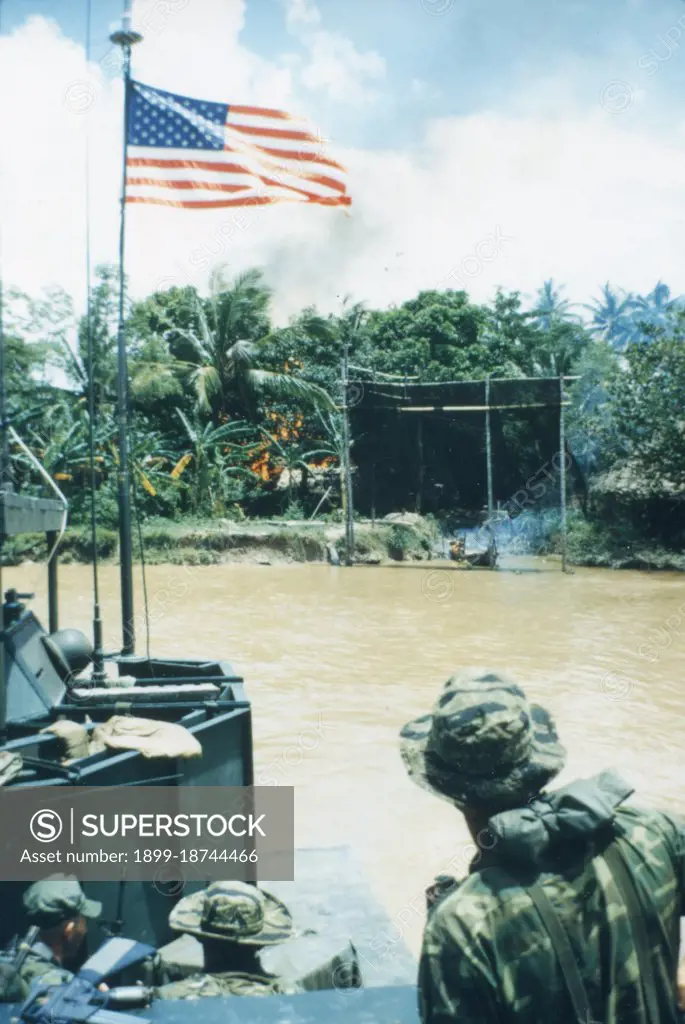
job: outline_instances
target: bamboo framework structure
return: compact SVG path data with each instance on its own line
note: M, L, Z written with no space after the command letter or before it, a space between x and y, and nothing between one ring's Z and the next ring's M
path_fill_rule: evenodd
M371 379L350 380L347 360L343 364L343 393L346 397L351 388L361 398L355 403L354 410L389 411L417 416L418 486L415 507L421 513L424 474L423 455L424 446L423 415L435 413L455 414L484 413L485 439L485 460L488 518L492 520L495 510L491 412L559 408L559 458L561 521L561 570L567 572L567 510L565 408L570 404L564 392L565 383L579 379L571 376L503 378L488 377L478 380L425 383L410 382L409 378L384 374L376 377L372 371L367 371ZM351 450L350 408L345 396L343 408L345 429L343 469L343 483L346 499L346 562L351 565L354 552L354 518ZM373 517L375 521L375 462L372 469Z

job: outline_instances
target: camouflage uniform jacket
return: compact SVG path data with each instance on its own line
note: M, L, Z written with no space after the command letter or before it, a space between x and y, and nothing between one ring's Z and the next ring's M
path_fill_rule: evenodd
M58 985L72 979L73 974L61 966L54 957L50 949L43 942L36 942L29 952L20 970L8 984L4 984L0 993L0 1001L6 1002L23 1001L28 995L33 982L38 981L42 984Z
M296 990L294 986L287 986L276 977L266 974L251 974L239 972L224 972L220 973L197 973L181 980L171 982L155 989L155 998L166 1000L185 999L194 999L232 995L241 996L264 996L286 994Z
M545 1024L574 1021L574 1013L554 948L528 893L497 860L496 846L458 887L434 905L425 930L419 972L419 1001L423 1024ZM636 952L627 912L604 861L600 857L593 863L594 847L587 846L553 865L541 864L536 879L565 927L585 985L594 1019L605 1024L647 1024L649 1019L640 982ZM616 812L616 822L624 829L630 871L644 901L650 900L658 912L661 935L648 934L652 952L653 984L663 1024L675 1020L675 981L679 940L679 918L685 914L685 831L668 816L625 807Z

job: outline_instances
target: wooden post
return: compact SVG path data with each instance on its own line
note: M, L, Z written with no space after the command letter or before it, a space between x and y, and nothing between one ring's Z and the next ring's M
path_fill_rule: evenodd
M372 465L371 492L371 514L372 528L375 528L376 522L376 463L374 458Z
M418 479L417 492L415 506L415 511L420 515L422 511L422 500L424 473L423 446L423 431L422 426L424 417L420 416L417 419L417 442L419 466L418 467Z
M344 469L344 484L346 500L345 533L346 540L345 549L345 562L347 566L351 565L354 557L354 517L351 472L350 440L348 394L348 358L349 346L346 341L342 366L343 404L343 447Z
M53 531L49 531L46 535L48 547L48 554L53 553L48 564L48 587L49 609L49 632L52 633L58 631L58 593L57 570L57 552L55 547L57 539L57 533ZM93 543L96 544L96 538L93 536Z
M567 507L565 454L566 456L564 399L564 378L560 374L559 381L559 395L560 399L559 418L560 490L561 514L561 542L562 572L567 572Z
M0 560L0 743L5 744L7 737L6 719L7 711L6 668L6 645L4 615L4 593L2 589L2 563ZM2 553L3 539L0 535L0 556Z
M490 397L490 376L488 375L485 381L485 401L486 411L485 416L486 438L486 457L487 489L488 519L492 519L494 512L493 478L492 455L491 426Z

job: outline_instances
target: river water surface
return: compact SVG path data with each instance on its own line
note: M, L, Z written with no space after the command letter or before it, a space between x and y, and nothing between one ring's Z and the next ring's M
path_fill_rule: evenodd
M471 664L507 670L518 678L531 698L548 706L570 755L560 783L613 766L635 785L640 801L685 814L684 728L685 578L677 575L582 570L565 577L555 561L509 559L500 571L455 571L435 564L344 569L317 565L180 567L159 565L148 570L153 653L163 656L223 658L245 677L254 712L256 782L296 787L296 841L299 846L351 845L375 893L409 947L417 952L422 928L423 889L441 870L462 875L472 852L459 814L406 779L398 751L397 734L404 721L429 709L449 674ZM91 569L66 565L60 569L60 622L90 632ZM118 567L101 570L102 605L107 650L119 646ZM31 565L5 571L3 584L39 592L33 608L47 625L45 568ZM135 608L142 609L139 573ZM144 631L139 628L138 651L145 649Z

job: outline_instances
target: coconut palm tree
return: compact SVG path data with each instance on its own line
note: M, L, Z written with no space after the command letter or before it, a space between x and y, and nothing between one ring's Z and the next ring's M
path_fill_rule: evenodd
M343 521L346 517L347 511L347 489L345 485L344 472L346 452L345 447L345 439L343 423L343 417L339 412L333 413L328 412L324 413L318 412L324 438L324 443L306 454L308 459L321 458L337 460L340 482L341 510ZM352 441L350 447L355 443Z
M539 332L540 335L530 353L533 375L544 377L568 376L572 373L575 366L588 344L588 336L580 325L557 320L552 322L549 331Z
M571 302L561 297L564 286L556 286L553 279L547 279L538 291L536 304L533 313L534 318L543 329L548 330L555 321L572 321L578 319L577 315L570 312L573 307Z
M143 393L153 377L180 371L188 375L196 396L198 412L211 414L215 423L222 423L237 413L256 420L259 400L265 397L277 402L292 401L308 407L333 408L333 401L322 388L290 373L273 371L258 367L260 342L268 333L267 309L270 296L259 271L252 270L239 275L229 285L219 272L212 275L210 299L204 303L194 297L196 329L183 329L170 324L165 336L172 352L179 354L169 363L140 365L133 383L133 392Z
M584 304L584 308L593 315L587 329L596 337L609 342L615 349L621 351L634 339L635 331L635 324L633 318L633 313L635 306L635 299L632 294L613 291L608 281L603 287L600 298L593 300L591 304Z
M671 314L682 307L683 297L671 298L671 290L663 281L658 281L654 289L646 296L636 296L634 302L633 319L638 337L644 337L643 325L668 331Z

